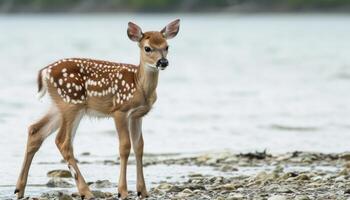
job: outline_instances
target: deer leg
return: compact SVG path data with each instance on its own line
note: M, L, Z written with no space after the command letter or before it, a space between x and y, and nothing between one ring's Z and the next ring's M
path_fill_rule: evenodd
M35 154L39 149L44 140L55 131L57 130L60 122L60 118L55 107L52 107L47 114L38 121L30 126L28 132L28 137L27 142L24 159L19 177L17 181L16 188L14 193L17 194L17 199L23 198L27 181L29 171L33 158Z
M143 160L142 162L143 155L143 151L144 143L142 133L142 118L132 118L130 122L130 129L132 140L133 148L135 155L136 160L137 176L137 185L136 183L137 195L141 198L147 198L148 196L143 173Z
M127 167L128 158L130 153L131 146L129 132L128 126L129 122L128 118L127 118L125 113L123 113L117 112L114 117L114 118L116 125L119 138L119 142L120 164L120 173L118 187L118 197L122 199L126 199L128 194L127 187L127 181L126 177Z
M70 111L70 113L62 112L63 113L61 126L58 134L56 138L56 144L64 159L68 163L68 167L72 174L75 180L77 187L78 191L82 198L90 199L94 197L84 179L78 167L76 160L74 156L72 142L73 141L76 129L82 117L81 111L73 112L75 111Z

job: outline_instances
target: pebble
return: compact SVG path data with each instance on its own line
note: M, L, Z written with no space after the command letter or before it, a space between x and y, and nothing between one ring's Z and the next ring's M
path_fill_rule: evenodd
M42 200L47 200L45 199L54 200L73 200L73 199L70 195L65 192L59 191L49 191L51 192L44 193L41 195L39 199Z
M72 178L71 172L68 170L64 170L58 169L60 170L53 170L48 172L47 175L49 177L53 177L68 178Z
M191 190L187 188L182 191L184 193L192 194L193 193L192 190Z
M83 156L90 156L92 154L89 152L84 152L79 155Z
M307 175L305 174L301 174L295 178L299 179L297 180L308 180L311 178Z
M346 181L345 176L342 175L334 179L335 182L345 182Z
M287 200L287 197L285 196L279 195L275 195L270 197L269 196L268 200Z
M220 167L219 170L224 172L228 172L237 171L239 170L231 165L224 165Z
M198 173L192 173L194 174L190 174L187 176L191 178L198 177L203 177L203 175Z
M221 185L217 187L216 188L216 189L229 191L237 189L236 188L236 186L234 184L230 183L222 185Z
M227 196L227 200L240 200L244 199L244 195L239 193L230 193L228 197Z
M111 188L116 187L116 184L111 183L109 180L98 180L98 181L91 183L90 186L94 188Z
M338 175L342 176L341 175L347 176L348 174L349 176L349 170L346 168L345 168L341 170Z
M95 198L105 198L106 196L104 192L96 190L91 191L93 194Z
M157 188L161 190L170 190L172 187L172 185L168 183L163 183L159 184Z
M181 198L188 197L192 195L192 193L189 193L179 192L176 196Z
M49 180L46 184L47 187L53 187L66 188L70 188L75 186L71 183L61 178L53 178Z
M344 159L345 160L350 161L350 152L345 152L341 154L340 153L340 158Z
M304 195L299 195L295 197L295 200L310 200L310 198L308 196Z

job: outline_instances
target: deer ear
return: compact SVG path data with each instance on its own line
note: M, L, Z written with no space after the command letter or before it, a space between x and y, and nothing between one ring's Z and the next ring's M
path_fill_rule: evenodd
M141 28L137 25L131 22L129 22L128 25L127 33L130 40L137 42L138 42L142 39L143 35Z
M171 39L173 38L178 34L179 30L180 23L180 19L176 19L176 20L170 23L160 31L166 39Z

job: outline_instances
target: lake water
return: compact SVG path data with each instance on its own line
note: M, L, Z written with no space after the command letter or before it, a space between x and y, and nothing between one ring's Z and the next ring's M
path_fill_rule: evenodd
M153 109L144 121L145 153L192 153L208 151L221 151L225 149L242 152L266 149L271 152L283 152L297 150L331 152L348 151L350 147L350 15L197 15L179 15L34 15L0 16L0 128L1 132L0 149L0 183L5 189L0 189L0 196L9 195L9 188L13 189L22 162L28 126L43 114L50 103L47 98L39 102L36 98L36 76L39 69L58 59L66 57L88 57L137 64L139 60L138 46L126 37L127 21L134 21L146 30L159 30L173 19L180 17L182 21L179 35L170 41L169 66L167 70L161 71L158 92L158 100ZM75 151L77 155L87 151L99 158L116 157L118 153L117 146L118 142L112 120L97 120L85 119L80 125L75 142ZM61 157L54 143L54 137L49 137L35 157L29 179L29 184L44 183L46 171L53 168L37 163L45 161L57 162ZM94 175L100 179L113 179L108 175L104 175L103 171Z

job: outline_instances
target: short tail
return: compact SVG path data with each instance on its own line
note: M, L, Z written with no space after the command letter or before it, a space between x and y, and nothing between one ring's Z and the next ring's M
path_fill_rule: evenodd
M47 73L47 68L45 68L41 69L38 73L37 79L38 91L38 97L39 99L43 97L46 94L47 90L47 85L45 80L43 79L46 79Z

